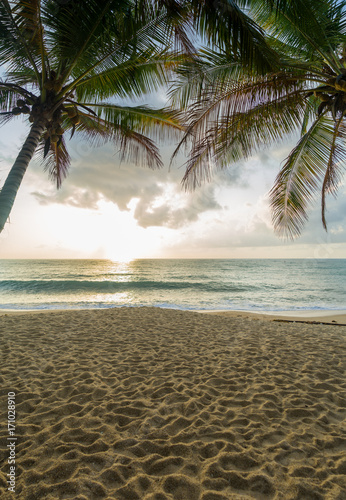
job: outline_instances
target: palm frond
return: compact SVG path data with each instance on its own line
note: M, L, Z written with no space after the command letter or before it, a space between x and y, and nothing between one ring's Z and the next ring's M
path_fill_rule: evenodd
M103 55L96 60L90 54L87 60L87 64L78 67L76 72L72 75L76 79L68 85L66 90L67 92L75 88L90 75L97 73L103 73L129 60L135 54L140 54L149 50L157 50L157 45L161 43L166 47L167 41L165 31L166 16L163 14L151 20L126 40L120 43L113 43L113 45L105 50ZM98 50L99 55L103 52ZM94 60L93 64L89 63Z
M192 58L186 59L179 64L175 71L176 76L169 90L169 96L174 106L187 107L189 103L194 102L200 99L205 91L209 89L213 85L217 84L220 88L224 85L229 85L229 81L238 81L246 75L248 76L253 72L249 65L245 70L240 62L231 57L224 52L203 48Z
M224 168L235 162L248 158L264 147L277 143L286 137L299 127L305 111L305 94L292 90L286 93L256 104L235 113L222 115L204 132L198 131L194 138L192 151L186 164L186 171L183 182L187 188L199 185L201 181L209 179L211 174L211 168ZM203 173L204 168L207 172Z
M11 121L16 116L11 112L0 112L0 126L4 125Z
M42 6L41 16L45 27L45 36L47 41L48 47L54 47L54 54L50 55L55 57L58 62L63 63L67 77L77 62L87 65L87 57L91 55L90 47L98 41L104 43L103 33L108 31L108 23L115 23L119 18L119 7L122 12L129 6L128 2L124 1L122 10L118 2L99 2L95 0L88 0L88 2L78 2L74 0L67 2L57 2L53 0L47 0ZM115 7L113 19L109 16L105 17L104 12L106 4L106 11L111 12L111 6Z
M91 21L87 29L83 25L84 35L81 45L78 47L78 51L70 63L68 69L64 75L65 79L67 80L73 71L75 66L80 63L80 58L83 57L88 47L95 39L99 39L100 28L104 30L104 21L107 21L106 15L114 4L114 0L107 0L101 3L99 2L93 3L92 1L85 5L83 11L84 16L83 19L83 23ZM85 7L91 7L89 12ZM86 13L90 14L89 19L86 15Z
M307 219L307 208L311 203L316 192L321 188L326 168L330 159L330 146L332 142L334 133L334 124L332 119L322 114L315 121L290 154L280 172L270 193L270 200L273 213L273 220L274 228L279 234L293 238L299 235Z
M6 72L7 80L9 83L13 82L23 87L27 87L34 88L38 89L40 85L38 83L36 74L30 66L23 64L21 67L14 70Z
M346 158L345 144L346 134L346 128L343 122L344 116L343 114L334 124L334 128L333 135L330 146L330 152L326 170L325 173L322 188L322 201L321 205L322 221L323 226L327 231L327 224L325 215L326 207L326 195L329 194L336 196L337 190L340 185L345 170Z
M178 120L177 114L169 110L155 110L145 107L124 107L108 104L83 103L83 107L94 109L97 115L79 110L79 125L73 126L67 117L62 124L66 134L75 128L75 133L95 146L99 146L112 141L118 149L122 160L128 160L150 168L161 168L162 164L158 148L148 134L157 138L165 138L174 137L182 130Z
M136 130L132 123L125 120L120 120L111 122L87 113L79 113L80 122L76 127L76 133L90 142L95 146L99 146L105 143L110 142L114 143L121 157L121 161L131 161L139 165L151 168L161 168L163 164L160 155L159 150L151 138ZM66 124L66 131L68 131L71 125Z
M116 139L116 143L120 143L120 147L119 152L123 161L132 161L136 164L140 164L151 169L161 168L163 165L158 147L155 144L150 138L131 129L120 126L114 129L114 138Z
M182 56L170 53L167 51L149 49L104 71L98 71L98 69L90 73L76 85L76 94L79 101L94 99L107 99L112 96L122 98L137 98L144 94L154 91L166 84L170 75L172 69L178 65L182 60Z
M224 82L220 85L218 81L202 92L202 98L198 101L192 103L188 109L185 134L173 153L173 159L180 149L192 138L196 146L192 151L195 159L199 147L199 143L204 144L204 138L211 133L216 137L213 143L217 144L221 129L225 132L239 134L242 126L250 135L250 129L255 143L259 146L272 138L276 140L290 131L290 126L294 125L294 129L298 124L298 116L300 116L305 105L304 96L304 87L298 78L293 74L278 73L264 78L253 79L242 82L231 80ZM286 116L290 117L294 116L294 124L290 123L283 128ZM276 126L270 126L271 120L275 120ZM252 150L248 149L245 156L252 154ZM285 114L280 115L285 110ZM265 122L267 126L263 128Z
M1 84L0 87L0 110L5 113L11 113L12 115L12 109L16 106L16 102L19 96L17 92L15 92L10 89L6 88L1 88Z
M3 63L8 63L10 67L19 68L21 62L29 63L38 78L39 74L39 67L40 59L33 52L30 46L30 42L27 37L26 26L24 25L25 17L19 9L20 3L15 3L13 8L8 0L2 0L0 4L0 38L1 42L0 57ZM29 37L33 34L29 33Z
M71 159L66 147L65 139L62 137L59 145L55 143L50 144L50 148L47 155L43 159L44 170L48 172L50 179L55 182L58 189L60 188L63 181L67 176L69 168L71 163ZM44 143L43 141L37 151L42 154L44 153Z
M308 127L311 122L315 120L316 116L318 116L318 112L321 101L312 94L313 95L309 95L306 99L306 106L302 122L301 130L300 133L302 137L307 131Z
M276 55L267 44L264 32L260 26L240 7L245 7L245 2L238 2L226 0L220 0L216 2L212 0L201 2L198 0L191 1L192 10L192 23L195 28L208 43L225 50L229 50L233 54L237 54L240 62L245 66L248 65L256 68L257 72L262 74L273 69L276 63Z
M23 98L29 102L33 102L36 97L30 92L26 89L18 85L6 82L0 81L0 109L4 111L10 111L16 104L16 102L19 98Z
M145 106L123 106L107 103L92 104L94 103L81 103L95 110L100 119L104 120L109 128L123 126L127 129L132 129L142 134L149 134L153 135L158 139L176 139L179 134L183 131L183 127L181 123L179 112L164 108L162 109L155 109Z
M89 113L85 111L79 111L79 123L75 126L66 116L62 123L62 124L66 137L71 131L70 140L75 134L78 135L79 139L88 141L92 146L97 147L104 145L108 142L112 141L113 133L112 129L108 126L106 122L93 113Z
M297 55L301 55L303 50L308 60L314 59L318 53L321 61L325 62L332 68L337 71L339 65L334 53L336 46L342 42L343 37L340 31L340 25L345 19L345 12L340 2L320 0L296 0L293 2L281 2L275 6L272 2L268 9L268 2L264 2L259 0L253 0L258 9L254 13L255 19L274 37L289 45L291 49Z

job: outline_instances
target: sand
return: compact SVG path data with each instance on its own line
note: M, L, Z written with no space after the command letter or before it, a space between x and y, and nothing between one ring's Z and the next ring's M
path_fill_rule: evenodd
M0 499L35 499L197 500L294 499L307 500L346 500L346 494L346 350L346 327L277 322L274 318L240 315L216 315L151 308L123 308L106 310L11 314L0 314L1 357L0 364L1 398ZM10 390L16 393L15 494L7 490L8 458L7 395Z
M266 312L256 313L248 311L213 310L197 311L204 314L221 315L231 317L239 317L241 316L254 319L259 319L271 321L280 321L280 320L296 322L323 323L343 325L346 326L346 310L305 310L301 311L293 310L295 311Z

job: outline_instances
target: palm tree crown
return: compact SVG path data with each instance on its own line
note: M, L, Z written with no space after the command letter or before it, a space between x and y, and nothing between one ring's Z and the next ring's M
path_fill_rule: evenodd
M167 71L180 57L167 51L167 41L172 35L172 29L167 21L167 15L158 13L152 5L139 12L135 3L128 1L105 1L89 0L85 2L70 0L63 2L48 0L12 1L0 0L0 62L7 72L0 84L1 121L5 123L20 115L26 115L31 125L30 132L0 192L0 231L4 227L27 166L35 151L41 152L46 168L59 187L68 170L70 159L66 145L66 137L80 134L95 142L113 140L119 145L123 154L151 167L161 166L161 160L157 147L147 133L168 134L181 129L174 112L164 109L154 110L144 106L122 106L115 104L111 98L134 98L157 88L166 81Z
M346 133L346 14L344 2L331 0L311 0L277 1L251 0L253 19L265 30L267 44L273 53L271 70L261 73L252 65L244 66L237 58L223 50L216 51L203 49L198 68L185 63L179 70L180 78L172 93L173 99L187 107L187 130L177 149L192 139L192 149L186 166L185 183L194 185L210 175L210 165L215 162L221 168L239 159L248 157L264 146L280 140L297 131L301 131L301 138L286 160L270 193L274 227L281 234L294 237L299 234L307 218L307 210L317 192L322 191L322 221L326 229L325 208L325 198L328 193L336 193L346 161L346 152L344 144Z

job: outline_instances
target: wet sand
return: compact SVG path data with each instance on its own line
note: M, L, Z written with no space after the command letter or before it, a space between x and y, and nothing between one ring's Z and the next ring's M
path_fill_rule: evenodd
M0 313L1 358L0 363L1 399L0 499L35 499L181 500L309 499L346 500L346 327L274 321L274 317L240 313L204 314L146 307L83 311ZM15 494L7 491L8 458L7 395L11 390L16 394ZM346 322L336 315L335 321Z
M245 317L255 319L259 319L272 321L283 320L299 322L333 323L346 325L346 310L309 310L295 311L264 312L256 313L248 311L212 310L207 310L203 311L197 311L204 314L220 315L230 317Z

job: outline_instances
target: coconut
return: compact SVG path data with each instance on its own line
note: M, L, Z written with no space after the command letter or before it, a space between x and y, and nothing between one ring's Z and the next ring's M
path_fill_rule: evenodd
M67 115L71 118L75 117L78 114L76 109L74 108L67 108Z
M21 110L19 107L14 107L12 110L12 114L15 115L20 115L22 111Z
M59 139L59 136L55 134L52 134L50 137L52 143L57 143Z
M29 114L30 113L30 109L29 107L25 105L25 107L24 105L21 109L21 112L25 114Z
M53 90L54 86L54 83L50 81L46 81L44 84L44 88L47 90Z
M71 122L75 125L79 124L80 123L80 119L79 115L75 115L77 116L71 117Z
M55 131L56 134L60 136L63 135L64 131L64 129L60 126L58 126Z
M328 102L330 98L330 96L328 94L322 93L320 94L318 95L320 96L318 96L322 102Z
M17 102L17 106L20 107L24 106L26 103L27 102L21 99L20 98Z

